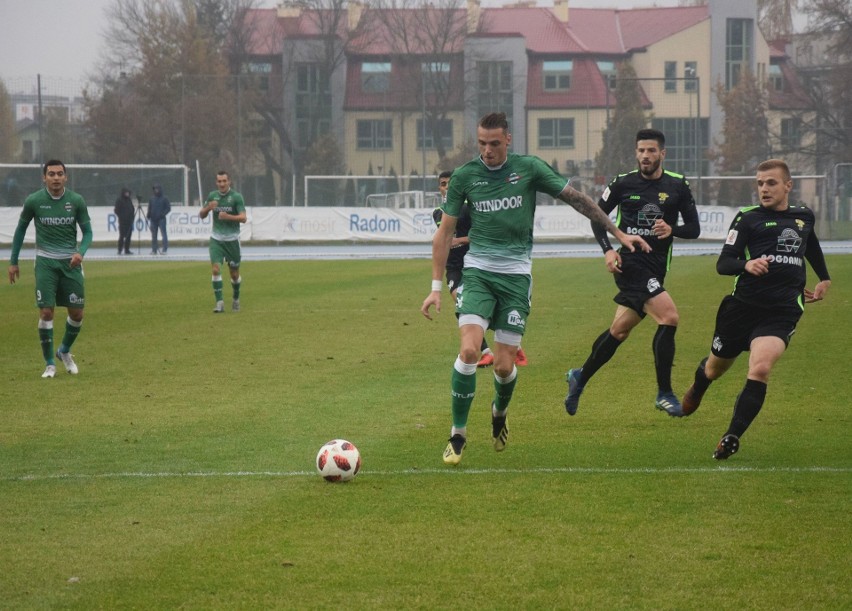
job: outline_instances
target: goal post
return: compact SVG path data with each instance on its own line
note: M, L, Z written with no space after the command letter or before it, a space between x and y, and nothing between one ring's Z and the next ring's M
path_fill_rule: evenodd
M68 175L68 188L83 195L88 206L113 206L122 189L130 189L134 199L138 198L141 203L146 203L151 198L153 185L160 184L164 194L174 206L191 205L188 167L180 164L155 165L147 164L66 164ZM38 164L0 164L0 206L21 206L28 194L37 190L42 183L42 166Z

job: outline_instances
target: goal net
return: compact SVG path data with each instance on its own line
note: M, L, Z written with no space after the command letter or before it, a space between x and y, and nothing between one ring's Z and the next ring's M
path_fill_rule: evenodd
M368 207L373 207L394 208L398 209L407 208L435 208L440 206L441 202L441 197L439 193L416 191L404 191L402 192L373 194L367 196L366 203Z
M189 168L182 165L149 165L145 164L123 165L88 164L66 164L68 175L67 187L83 196L88 206L112 206L124 188L130 189L133 198L145 203L151 198L153 185L161 185L164 194L174 206L190 205L189 180ZM20 207L27 196L42 186L42 166L37 164L0 164L0 206Z

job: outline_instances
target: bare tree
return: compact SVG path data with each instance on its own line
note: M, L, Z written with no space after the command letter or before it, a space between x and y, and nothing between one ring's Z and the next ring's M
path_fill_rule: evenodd
M422 139L429 134L440 160L449 154L442 130L452 110L463 108L464 103L463 78L457 78L463 74L463 44L469 33L464 0L442 0L426 3L415 0L372 0L372 6L376 9L374 22L381 30L394 56L400 59L400 75L398 105L410 111L423 113L425 133L417 135Z
M7 163L14 162L18 146L18 140L15 128L14 114L12 110L12 105L10 96L4 82L0 79L0 162Z

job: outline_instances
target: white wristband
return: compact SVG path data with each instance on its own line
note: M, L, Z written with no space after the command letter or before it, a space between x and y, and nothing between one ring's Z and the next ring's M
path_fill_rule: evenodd
M441 292L443 284L441 280L432 280L431 287L432 292L437 291Z

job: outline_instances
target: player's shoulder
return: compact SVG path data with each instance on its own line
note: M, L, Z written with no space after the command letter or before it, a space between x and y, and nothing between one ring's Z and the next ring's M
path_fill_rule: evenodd
M663 175L662 175L665 180L676 183L679 185L689 186L689 182L685 175L667 169L663 169Z
M616 174L611 180L609 184L613 185L632 182L639 179L639 173L638 168L630 171L622 173Z

